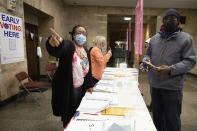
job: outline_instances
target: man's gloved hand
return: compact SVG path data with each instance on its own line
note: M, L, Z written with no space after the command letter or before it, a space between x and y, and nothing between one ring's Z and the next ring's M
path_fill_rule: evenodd
M149 72L148 71L152 68L151 64L152 66L150 59L144 59L140 65L140 70L145 71ZM150 64L149 65L149 63L150 63Z
M159 75L170 75L171 69L169 66L166 65L162 65L157 68L157 73L158 71Z
M148 70L148 65L146 63L142 62L141 62L140 66L140 70L145 71L147 71L148 73L149 68Z

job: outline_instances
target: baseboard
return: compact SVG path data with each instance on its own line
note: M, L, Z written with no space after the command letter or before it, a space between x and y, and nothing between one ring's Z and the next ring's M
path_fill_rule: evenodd
M25 96L27 93L24 91L23 91L19 93L6 99L2 101L0 101L0 108L6 106L8 104L13 102L17 100L18 97Z

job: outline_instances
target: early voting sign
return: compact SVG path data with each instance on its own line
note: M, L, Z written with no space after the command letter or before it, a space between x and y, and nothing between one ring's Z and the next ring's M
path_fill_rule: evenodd
M22 23L22 19L18 17L13 16L3 13L0 12L0 36L1 58L1 64L5 64L17 62L22 61L24 61L24 47L23 34Z

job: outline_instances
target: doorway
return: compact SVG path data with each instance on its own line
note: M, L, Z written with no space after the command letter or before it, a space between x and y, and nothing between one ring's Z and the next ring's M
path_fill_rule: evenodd
M49 35L49 28L53 28L54 26L54 18L48 14L36 8L35 8L28 4L24 2L23 4L24 6L24 15L25 25L26 45L27 61L28 73L33 80L38 80L46 77L47 73L46 72L46 65L48 62L48 61L52 59L53 60L54 58L49 57L49 56L46 50L45 43ZM39 58L37 55L37 47L40 47L41 51L41 54Z
M109 45L112 50L112 57L109 62L109 65L107 66L117 67L120 65L118 64L124 62L127 63L127 67L133 67L135 59L134 41L135 23L135 16L129 15L108 15L107 24L107 38ZM145 40L153 36L156 32L156 27L157 17L155 16L144 16L143 23L143 45ZM142 53L143 54L138 57L140 58L139 61L141 61L146 51L144 45L143 46ZM130 20L125 20L125 18L130 18ZM128 34L128 29L130 29L129 32Z
M134 17L127 15L108 15L107 24L107 36L109 45L112 50L112 57L109 62L108 66L117 67L118 67L120 63L127 63L128 68L133 66L134 56L134 47L132 43L133 43L134 39L134 26L133 21L135 20L131 19ZM130 18L132 18L129 20L124 20L125 17Z
M39 37L35 37L33 36L38 36L38 26L32 24L26 23L25 24L25 28L26 36L25 34L26 40L26 47L27 59L28 73L30 77L34 80L39 80L40 73L39 58L37 55L38 38Z

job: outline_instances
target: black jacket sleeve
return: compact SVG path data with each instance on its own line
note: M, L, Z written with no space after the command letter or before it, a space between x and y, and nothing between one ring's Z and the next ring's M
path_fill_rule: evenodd
M87 89L92 88L94 85L92 78L92 72L91 63L90 54L88 50L86 49L85 49L88 56L89 64L89 69L88 73L85 78L84 81L84 87Z
M65 56L66 56L66 54L69 50L70 46L69 48L71 41L67 40L63 40L58 47L52 47L49 43L49 39L52 37L49 37L46 43L46 48L49 54L52 56L59 58Z

